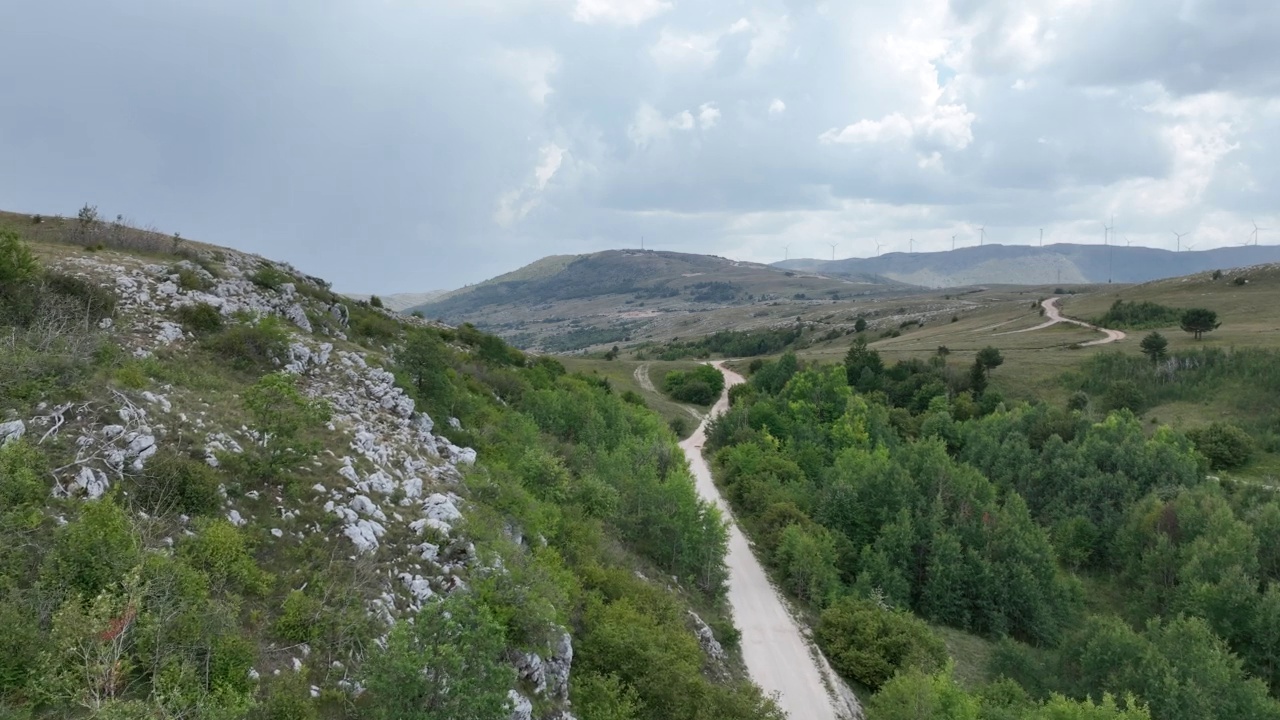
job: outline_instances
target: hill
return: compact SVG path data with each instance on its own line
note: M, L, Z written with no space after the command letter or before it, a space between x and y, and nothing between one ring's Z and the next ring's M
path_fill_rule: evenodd
M873 275L923 287L955 287L979 284L1073 284L1138 283L1214 270L1280 261L1280 246L1249 246L1178 252L1143 247L1057 244L1042 247L991 244L940 252L888 253L878 257L834 260L798 259L777 263L776 267L842 277Z
M432 301L445 295L451 291L443 290L437 290L418 293L398 293L378 296L382 304L386 309L397 312L407 310L419 305ZM373 294L365 293L343 293L344 297L366 302L370 300Z
M519 346L554 351L565 351L665 335L671 327L670 319L679 316L685 327L689 316L725 318L704 323L695 333L744 324L757 325L743 309L792 304L801 305L910 289L906 284L868 275L853 275L836 278L702 255L660 251L614 250L585 255L548 257L516 271L453 292L411 310L452 323L469 322L496 333Z
M0 215L0 585L0 717L233 718L467 717L571 720L575 717L777 719L777 711L745 677L725 599L725 533L716 510L699 500L668 424L648 408L643 390L624 397L596 378L571 375L556 361L532 358L473 328L449 328L343 299L324 282L278 262L228 249L108 224Z

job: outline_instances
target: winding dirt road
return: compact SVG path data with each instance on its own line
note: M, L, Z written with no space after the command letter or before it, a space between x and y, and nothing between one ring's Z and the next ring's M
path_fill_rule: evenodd
M1045 299L1041 304L1045 311L1046 321L1033 327L1000 333L995 335L1004 335L1028 332L1044 329L1060 323L1069 323L1104 333L1105 337L1101 339L1084 343L1079 346L1084 347L1102 345L1126 339L1126 333L1117 330L1107 329L1078 320L1062 316L1056 303L1060 298L1055 296Z
M708 465L701 453L708 421L728 408L728 387L743 382L742 377L716 363L727 379L725 391L692 436L680 444L695 476L698 493L720 509L729 526L729 544L726 562L729 572L729 599L736 625L740 629L743 658L751 678L768 694L776 693L780 707L794 720L832 720L863 717L856 698L844 688L843 684L804 635L752 552L745 537L734 521L731 512L714 485Z

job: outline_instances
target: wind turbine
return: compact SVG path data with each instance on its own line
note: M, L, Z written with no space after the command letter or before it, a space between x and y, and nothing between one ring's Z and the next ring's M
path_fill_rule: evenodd
M1187 250L1193 250L1196 245L1195 243L1188 243L1186 247L1187 247Z
M1112 225L1108 226L1105 222L1103 222L1104 234L1104 245L1109 245L1109 240L1110 234L1114 229L1114 221L1112 221Z
M1181 238L1190 233L1188 232L1182 233L1178 233L1175 231L1171 231L1177 238L1176 252L1181 252Z
M789 245L784 245L784 261L789 259Z
M1131 241L1127 236L1123 236L1124 240L1126 241L1126 245L1127 247L1131 247L1132 243Z
M1253 245L1258 245L1259 235L1259 231L1267 228L1260 228L1256 223L1256 221L1253 221L1254 229L1252 233Z
M882 242L876 241L875 240L876 249L876 253L877 257L880 256L880 251L883 246Z
M914 238L910 238L909 241L909 253L914 253Z
M1043 247L1043 240L1044 236L1043 229L1042 227L1039 231L1040 235L1039 244L1040 247Z
M985 239L985 225L979 227L980 233L980 246L984 245Z
M832 250L832 261L836 260L835 259L835 253L837 246L838 248L838 243L828 243L830 246Z
M952 249L954 252L956 243L956 238L957 236L953 234L951 239L952 241Z

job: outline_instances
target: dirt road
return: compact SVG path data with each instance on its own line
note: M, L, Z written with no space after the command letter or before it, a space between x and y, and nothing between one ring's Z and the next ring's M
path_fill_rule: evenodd
M743 382L743 378L717 364L726 377L726 390L693 435L680 444L696 477L697 490L704 499L715 504L729 521L729 546L726 561L729 572L729 599L737 626L740 630L743 657L751 678L769 694L778 693L779 704L792 720L835 720L839 718L861 718L861 710L851 692L837 690L842 684L804 635L752 552L743 534L733 521L731 512L719 494L702 453L707 421L727 409L727 387Z
M649 363L643 363L636 367L633 375L637 383L645 390L650 392L657 393L656 389L649 374Z
M1060 311L1056 303L1059 297L1051 297L1044 300L1041 304L1045 311L1046 321L1036 326L997 334L1001 335L1014 334L1039 330L1061 323L1072 324L1098 331L1104 333L1105 337L1101 339L1080 344L1083 347L1102 345L1126 339L1126 333L1121 331L1103 328L1081 321L1061 316Z

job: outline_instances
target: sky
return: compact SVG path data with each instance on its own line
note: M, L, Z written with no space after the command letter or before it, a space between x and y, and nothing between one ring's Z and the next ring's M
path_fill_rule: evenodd
M1115 242L1174 249L1177 231L1197 250L1249 242L1256 222L1261 243L1280 243L1280 4L1272 0L284 0L15 0L0 27L0 209L70 215L85 203L158 229L287 261L344 291L389 293L454 288L506 272L544 256L640 246L765 262L800 257L866 257L880 252L938 250L987 243L1101 242L1112 224Z

